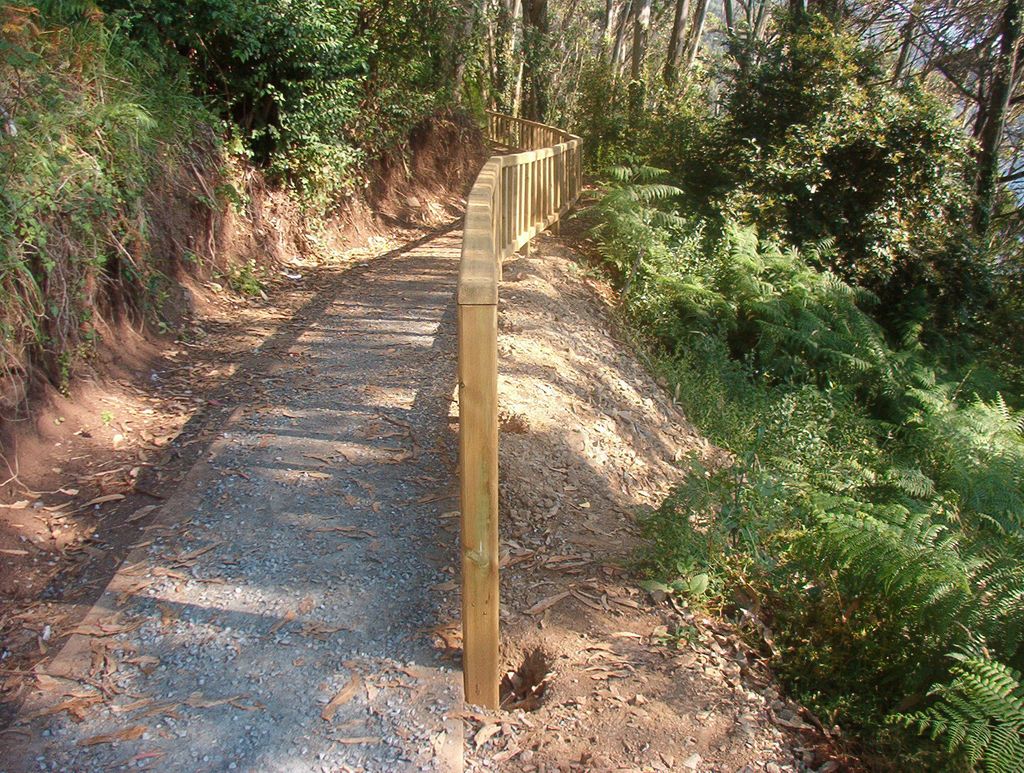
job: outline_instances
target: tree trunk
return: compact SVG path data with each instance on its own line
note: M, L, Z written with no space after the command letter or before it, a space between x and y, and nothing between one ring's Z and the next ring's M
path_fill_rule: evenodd
M610 42L617 26L618 17L621 12L621 5L615 0L606 0L605 5L605 12L603 24L602 37L603 41Z
M631 80L636 81L642 78L642 68L646 50L648 34L650 23L652 0L639 0L636 4L637 10L634 19L633 41L631 67Z
M727 35L731 37L735 31L735 21L732 0L723 0L723 6L726 30Z
M548 98L548 86L544 74L549 34L548 7L548 0L525 0L523 7L523 74L524 88L523 115L531 120L542 121L546 117Z
M504 0L504 17L507 23L506 42L502 56L501 66L503 75L501 94L506 104L502 107L512 115L519 116L521 108L522 79L523 73L522 56L523 9L522 0Z
M981 128L979 139L978 166L975 187L975 204L973 222L975 233L982 236L986 233L991 221L999 172L999 151L1002 140L1013 87L1018 75L1015 66L1022 33L1021 0L1007 0L1001 18L999 30L999 49L987 100L985 120Z
M663 75L665 84L671 87L676 83L678 75L678 68L683 51L684 33L689 14L689 0L676 0L673 24L668 47L665 66Z
M467 45L466 49L461 49L456 54L456 61L453 76L453 91L457 103L462 104L462 89L467 62L471 48ZM479 15L483 9L477 7L476 2L470 2L464 10L466 15L462 25L461 38L468 43L472 40Z
M685 65L687 72L691 69L696 58L703 32L707 16L709 0L699 0L695 10L695 15L687 46Z
M620 73L625 57L625 36L630 23L634 17L635 11L640 0L632 0L628 6L624 6L620 11L617 18L614 43L612 53L612 65L616 78Z
M755 22L752 29L750 42L751 48L762 40L764 35L768 13L767 12L768 0L760 0Z
M904 71L906 67L912 42L916 19L918 3L915 3L909 14L908 18L901 31L902 38L900 51L894 72L894 82L899 84L903 78Z

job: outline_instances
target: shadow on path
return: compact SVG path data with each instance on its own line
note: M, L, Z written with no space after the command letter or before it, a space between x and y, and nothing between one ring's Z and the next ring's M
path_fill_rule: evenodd
M214 425L198 419L181 434L200 460L180 482L134 552L107 558L109 586L52 666L52 673L70 677L109 710L91 710L80 724L61 711L43 715L67 696L64 687L34 696L16 725L30 734L17 756L26 768L104 769L146 757L171 770L271 769L314 770L350 766L389 770L442 759L447 712L462 700L458 667L437 650L432 633L451 619L456 604L449 590L459 547L440 515L456 507L455 450L448 420L456 373L455 288L461 233L454 224L355 268L334 274L304 307L265 341L213 399L245 393L249 396ZM332 697L357 684L327 722L322 715ZM120 733L121 744L87 743L91 737ZM93 636L102 626L115 626L113 635Z

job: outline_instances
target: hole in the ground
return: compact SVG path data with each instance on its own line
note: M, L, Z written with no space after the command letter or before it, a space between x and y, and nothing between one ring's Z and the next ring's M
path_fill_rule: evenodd
M550 676L548 655L541 649L537 648L528 653L515 671L507 671L501 683L501 707L506 710L522 709L528 711L533 711L540 707Z

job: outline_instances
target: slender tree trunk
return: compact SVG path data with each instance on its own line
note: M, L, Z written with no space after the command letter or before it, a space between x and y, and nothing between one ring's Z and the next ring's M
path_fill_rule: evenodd
M504 19L507 25L505 33L505 45L501 57L502 81L501 96L507 103L504 107L511 115L520 116L523 72L522 55L523 9L522 0L504 0Z
M548 98L547 85L544 78L544 63L548 41L549 26L548 17L548 0L525 0L523 11L524 41L523 54L525 89L524 114L532 120L542 121L546 115Z
M636 81L641 79L643 62L646 52L647 40L650 23L652 0L639 0L637 12L634 18L633 40L631 66L631 80Z
M917 0L913 6L909 13L908 18L901 31L901 42L900 51L894 71L894 82L898 84L903 80L904 72L907 66L920 4L920 0Z
M602 33L602 40L610 42L616 28L618 17L621 11L621 5L615 0L606 0L605 5L605 10Z
M456 59L453 77L453 91L457 103L462 104L462 88L470 50L469 46L456 52ZM476 2L471 2L463 9L466 15L462 24L461 37L467 44L473 39L477 21L483 11L482 7L478 8ZM484 0L480 3L481 7Z
M984 235L987 231L991 221L999 172L999 151L1003 136L1014 83L1017 79L1016 61L1022 33L1021 0L1007 0L1001 17L999 35L999 49L988 97L985 121L981 128L979 139L978 168L975 186L975 205L973 223L976 235Z
M723 6L725 21L727 35L731 37L735 31L735 21L732 0L723 0Z
M628 6L624 6L620 11L618 15L615 33L615 39L612 52L612 65L616 78L620 74L625 57L625 37L630 24L634 17L635 11L640 0L631 0Z
M709 0L699 0L695 10L695 15L688 42L685 61L685 65L687 72L691 69L695 60L700 44L707 16L708 10Z
M678 76L678 70L683 51L684 33L689 14L689 0L676 0L674 18L666 58L663 76L665 84L671 87L676 83Z
M768 15L767 12L768 0L760 0L754 25L752 30L750 42L752 48L763 39Z

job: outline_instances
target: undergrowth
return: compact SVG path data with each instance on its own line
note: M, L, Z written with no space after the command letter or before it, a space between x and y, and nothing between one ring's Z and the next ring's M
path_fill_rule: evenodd
M1024 766L1024 701L1019 674L1024 656L1024 416L1004 380L980 363L955 368L912 319L896 330L876 321L877 298L827 270L834 245L828 240L800 249L761 236L750 225L654 212L675 195L672 186L657 185L656 170L613 171L597 234L604 256L620 276L626 313L658 354L659 367L690 419L732 454L733 463L714 470L693 462L686 480L646 522L645 572L671 592L695 594L750 624L749 631L796 696L853 737L873 742L860 748L865 756L917 765L1017 770ZM918 729L938 741L932 746L915 741Z
M9 116L7 130L0 135L0 245L0 372L3 402L9 408L19 404L30 367L48 376L59 388L66 389L76 361L89 352L99 316L106 310L127 308L143 314L167 283L157 263L148 259L149 216L143 196L158 173L178 161L210 118L201 103L190 95L182 73L174 72L102 24L87 19L73 26L46 26L35 8L3 8L4 36L0 45L0 102Z
M43 380L66 392L77 366L90 355L105 321L148 320L167 331L157 313L173 295L174 273L219 271L235 292L260 296L264 289L256 267L208 265L166 228L171 221L216 219L216 213L249 205L230 182L203 179L259 169L259 179L287 195L297 213L313 231L323 226L339 206L371 184L372 163L388 155L399 162L408 157L416 129L451 106L456 62L463 56L450 32L462 23L463 10L442 2L291 2L287 0L200 0L184 3L161 0L44 0L21 6L0 6L0 381L0 417L19 417L31 385ZM175 201L156 201L152 191L167 193L168 184L175 188Z

